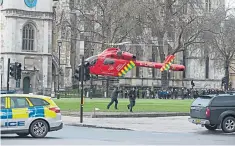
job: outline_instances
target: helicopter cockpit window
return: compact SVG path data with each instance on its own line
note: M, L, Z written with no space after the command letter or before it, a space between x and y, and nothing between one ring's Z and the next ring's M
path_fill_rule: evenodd
M115 60L107 58L104 60L104 65L111 65L115 63Z
M93 56L86 59L85 61L89 62L90 66L91 66L95 65L98 59L98 58L97 54L96 56Z

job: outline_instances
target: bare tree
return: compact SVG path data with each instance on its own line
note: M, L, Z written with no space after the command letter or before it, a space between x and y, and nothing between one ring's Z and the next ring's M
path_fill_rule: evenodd
M139 0L135 7L137 15L136 19L141 23L142 28L151 28L152 34L152 39L157 40L158 50L160 57L161 62L165 61L166 56L170 54L175 54L183 51L189 46L196 43L203 43L202 36L205 31L210 31L210 26L211 21L215 21L212 16L217 10L223 8L223 6L216 9L212 11L210 4L205 9L204 4L201 0L185 0L179 1L175 0L151 1L145 1ZM167 71L162 72L161 78L163 87L167 87L169 83L167 79ZM224 17L221 17L218 21L217 23L220 23ZM166 43L168 47L164 47Z
M84 22L84 30L79 30L91 36L88 42L99 43L102 45L101 47L103 51L107 46L107 44L116 43L122 42L125 38L127 38L129 32L133 29L131 25L130 10L128 9L130 6L130 2L123 0L114 0L116 1L110 0L87 0L80 3L80 6L76 7L80 14L80 20Z
M72 69L73 75L75 70L76 66L79 62L78 41L80 40L84 40L85 44L84 48L85 58L94 55L92 54L103 50L107 48L109 44L113 43L122 42L127 36L130 31L132 31L132 25L129 12L132 12L128 9L131 5L128 1L122 0L69 0L69 3L65 3L65 1L58 2L57 11L57 16L56 23L57 32L61 32L57 37L64 40L67 42L71 42L70 51L70 62Z
M72 4L72 13L77 15L73 15L69 26L71 29L72 38L76 38L85 42L84 51L85 58L93 55L98 52L102 51L112 44L121 42L126 39L128 35L133 29L132 20L130 16L131 11L129 9L131 6L131 2L124 0L70 0ZM74 50L75 47L71 47L71 50ZM109 84L107 79L107 89ZM74 52L71 56L76 54ZM75 45L74 41L72 41ZM77 46L73 45L71 46Z
M229 17L229 18L223 21L222 26L221 28L210 32L210 37L207 42L208 45L211 46L211 52L215 52L213 53L213 57L218 59L222 61L224 65L225 74L224 81L224 89L227 90L228 90L229 86L229 74L230 76L229 69L230 68L233 58L234 60L235 48L235 35L234 37L235 31L235 17Z

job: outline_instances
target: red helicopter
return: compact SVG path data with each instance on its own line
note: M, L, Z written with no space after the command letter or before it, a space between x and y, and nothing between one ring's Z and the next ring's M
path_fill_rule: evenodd
M97 75L118 77L123 76L129 71L133 68L137 66L138 67L143 67L161 69L161 71L167 70L178 71L183 71L185 70L185 66L176 64L172 64L173 60L175 56L174 55L170 55L165 59L164 63L159 63L143 61L136 60L136 56L128 52L123 51L118 48L108 48L101 53L97 55L89 57L90 58L85 59L85 64L89 65L90 74Z

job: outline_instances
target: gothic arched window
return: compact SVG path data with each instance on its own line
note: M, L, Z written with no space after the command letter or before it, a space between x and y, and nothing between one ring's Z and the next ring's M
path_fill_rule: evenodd
M34 51L35 41L35 30L33 25L31 24L27 24L23 27L22 42L22 50L27 51Z

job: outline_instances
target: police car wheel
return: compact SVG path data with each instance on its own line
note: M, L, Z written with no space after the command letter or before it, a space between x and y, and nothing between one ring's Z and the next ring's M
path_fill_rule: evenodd
M30 133L15 133L20 137L27 137L29 134Z
M32 137L37 138L42 138L46 136L49 130L49 127L47 123L43 120L38 120L34 121L31 125L29 131L30 129L30 133Z

